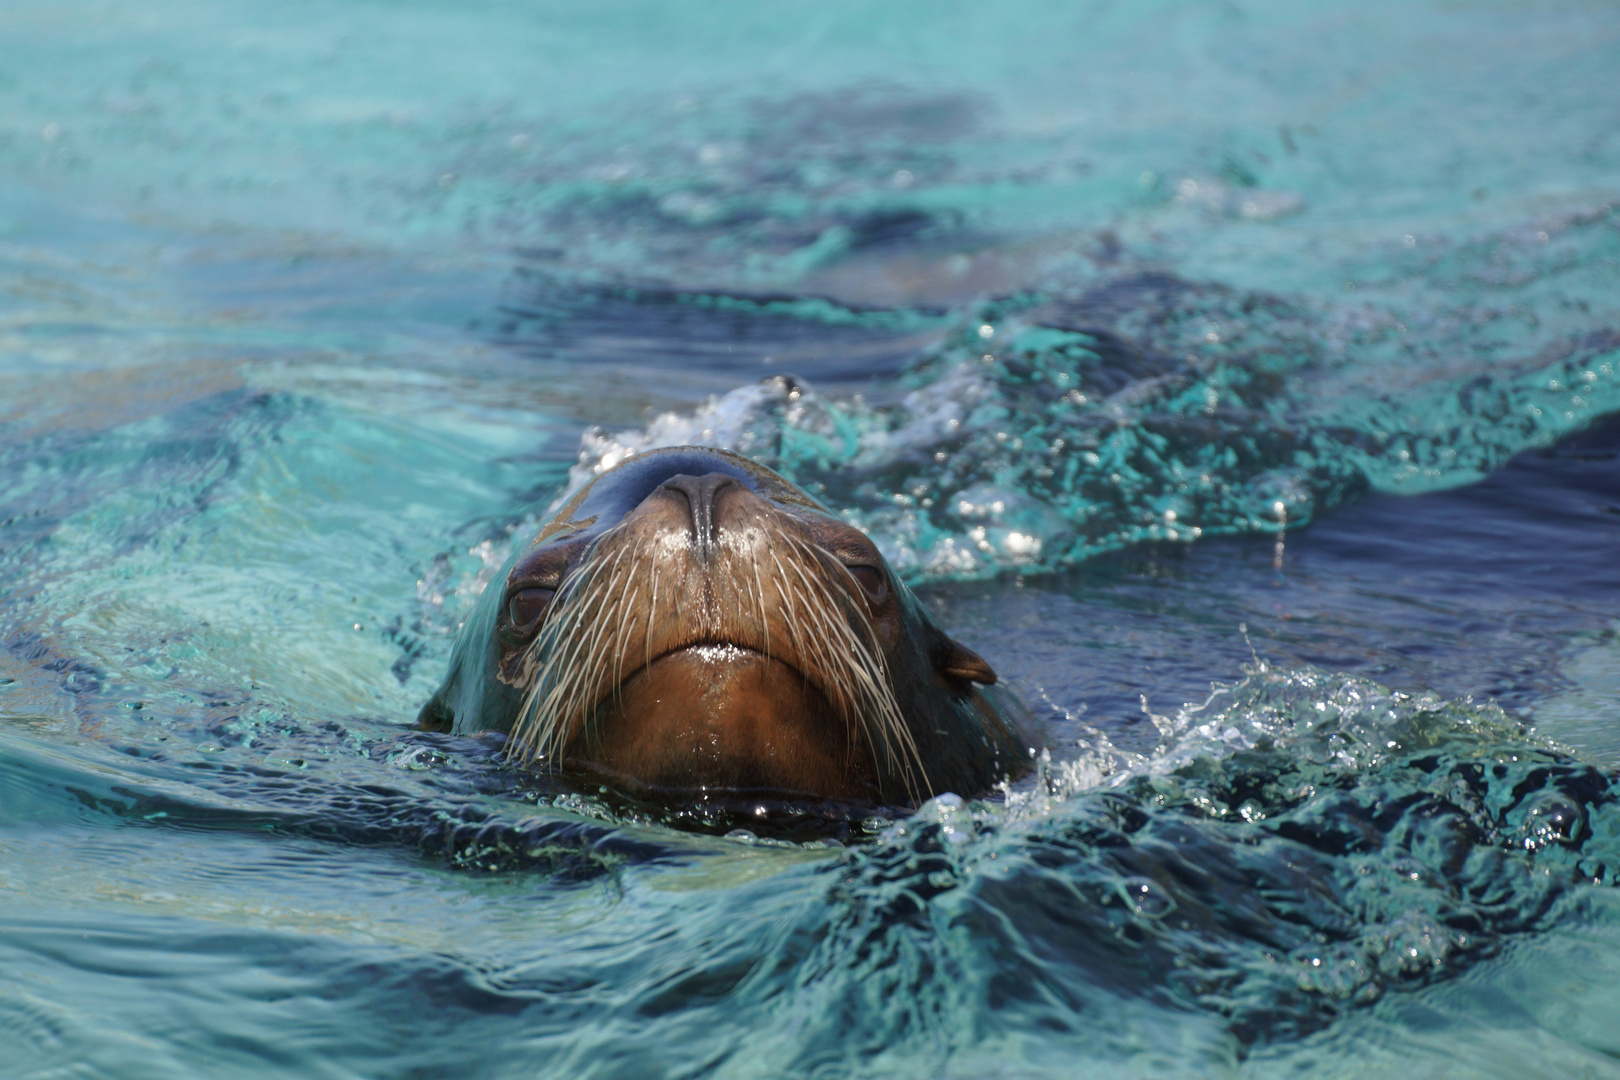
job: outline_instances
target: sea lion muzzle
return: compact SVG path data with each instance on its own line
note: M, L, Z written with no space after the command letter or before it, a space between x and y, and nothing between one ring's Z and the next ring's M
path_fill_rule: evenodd
M1029 768L1028 718L1010 696L990 689L996 675L981 658L937 629L870 540L774 472L725 451L685 447L644 453L595 478L550 521L487 590L458 642L445 683L422 710L422 726L465 733L488 729L508 731L511 756L537 766L584 773L629 791L681 798L697 791L767 793L783 797L881 803L911 802L947 790L973 795Z

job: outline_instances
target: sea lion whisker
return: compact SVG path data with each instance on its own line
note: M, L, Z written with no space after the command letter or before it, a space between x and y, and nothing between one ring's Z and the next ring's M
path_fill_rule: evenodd
M521 724L514 729L515 750L520 748L530 756L550 757L550 718L553 712L552 703L559 690L558 670L561 664L549 663L538 675L526 702L527 706ZM553 657L554 660L567 658L565 653L560 657Z
M785 623L789 638L788 644L801 663L819 657L822 665L836 680L836 668L816 641L816 635L807 631L820 624L821 610L808 602L801 609L799 589L773 549L767 551L777 570L774 580L778 598L788 609ZM858 709L852 709L838 692L842 687L832 686L832 703L847 726L852 723L860 728L862 736L870 743L871 733ZM752 562L759 591L758 599L763 606L765 588L759 574L757 553ZM854 755L854 745L851 739L846 745L846 755ZM780 535L779 530L771 529L772 535Z
M559 722L572 729L577 720L582 731L588 720L590 703L601 696L603 683L609 678L608 665L604 663L603 648L606 642L613 609L610 594L605 594L594 609L580 654L579 666L583 676L574 682L572 691L559 716ZM617 576L607 584L610 589L617 585Z
M802 622L813 621L801 615L792 583L775 552L771 550L770 555L778 570L776 580L779 596L787 605L789 610L786 622L793 651L800 659L801 665L811 652L804 645L800 628Z
M564 631L583 626L593 595L591 588L603 568L603 564L593 564L584 575L576 575L569 583L560 608L555 608L534 644L537 649L560 639L566 643L561 651L553 650L547 662L533 678L520 723L514 727L514 742L531 754L549 755L555 727L558 700L570 680L557 678L557 671L578 672L579 639L576 634L565 635Z
M827 605L810 603L807 594L807 603L815 613L817 623L826 631L835 636L849 640L851 637L846 628L828 614ZM824 582L813 579L796 563L790 560L790 565L796 578L808 594L820 593L823 599L830 599ZM794 537L788 537L789 543L811 559L817 559L817 554L813 548Z
M541 651L548 645L555 645L560 638L564 643L560 650L553 649L547 659L533 675L518 724L514 725L512 740L514 744L513 749L522 748L532 756L537 753L545 754L547 734L544 716L547 712L547 705L557 692L558 672L567 670L567 663L576 651L573 639L563 636L563 630L572 622L577 622L578 612L571 606L558 613L542 629L534 645L535 651Z
M772 550L771 558L777 569L778 592L789 604L791 617L788 621L789 632L793 640L794 651L804 660L812 658L812 650L821 661L826 664L827 658L823 656L815 635L800 634L800 623L815 624L818 620L817 613L812 605L806 604L805 611L801 611L799 603L799 588L778 556ZM810 642L810 647L806 647L805 640Z
M804 608L809 614L802 619L812 630L819 629L825 632L806 634L814 650L807 650L796 641L794 650L808 659L812 657L818 661L830 685L826 688L833 691L834 704L848 725L858 728L862 740L876 752L877 748L873 730L865 711L848 685L847 665L838 663L824 643L824 633L832 629L832 621L827 613L828 605L812 603L806 594ZM795 565L792 577L772 549L771 556L779 571L779 582L793 609L793 615L789 623L790 631L797 638L796 630L801 620L799 603L800 589L815 590L808 577ZM796 537L782 535L789 548L799 547Z
M628 591L618 588L618 575L610 585L615 599L614 604L600 617L592 642L593 667L600 673L597 682L607 679L610 684L608 692L616 702L622 701L621 687L623 672L623 626L629 610L629 604L639 593L639 586ZM596 684L580 703L580 708L585 712L584 723L588 728L592 703L591 698L601 696L600 686ZM612 678L607 677L611 659ZM635 566L633 560L627 570ZM611 655L602 655L605 649Z
M617 569L605 592L612 597L612 605L597 614L594 630L584 654L590 668L601 673L598 682L605 676L609 666L604 651L611 646L612 671L611 690L615 701L622 701L622 685L627 623L641 589L639 583L628 589L620 587L621 578L629 582L637 582L637 571L644 554L643 538L638 537L635 543L623 546L618 558L621 562L627 553L630 561L621 570ZM593 699L601 696L600 686L592 686L575 707L580 710L589 710Z
M864 640L846 623L829 618L823 620L824 628L843 640L844 647L839 653L853 663L847 676L863 691L867 706L875 712L880 725L886 731L885 748L892 762L897 757L906 774L909 793L915 798L911 770L913 762L927 776L919 750L893 696L892 688L874 627L854 591L859 588L848 568L829 554L793 536L793 545L808 558L820 564L823 571L839 583L847 594L843 607L867 631ZM893 747L897 742L903 752L896 756Z
M629 621L634 605L634 600L640 596L641 588L638 577L634 572L640 568L642 556L639 543L636 555L631 564L631 581L639 581L620 606L620 616L616 638L618 647L614 649L615 665L614 685L615 700L622 702L622 686L624 658L627 650Z
M619 544L612 560L592 563L587 574L577 580L566 597L565 610L555 624L559 635L564 627L575 631L590 624L585 634L570 632L564 652L553 655L554 666L570 673L570 677L551 682L536 710L524 718L534 725L534 739L541 751L554 758L560 757L575 716L597 691L604 665L598 664L603 625L623 598L617 584L626 577L625 555L639 546ZM592 553L602 550L621 531L617 526L592 544ZM609 577L605 588L597 588L604 576ZM599 677L590 680L591 672Z
M610 577L604 589L600 590L591 613L591 626L589 642L583 653L590 659L599 659L599 649L608 624L623 601L623 593L619 584L627 578L626 567L622 565L627 551L622 546L615 556Z
M521 722L514 730L514 740L531 755L547 756L550 742L550 718L553 712L552 704L560 690L559 671L566 671L567 660L573 655L574 649L565 647L562 651L554 653L536 676L526 700L526 706Z
M570 652L571 663L564 678L559 680L543 704L542 723L540 741L544 750L559 764L576 711L576 704L586 682L594 673L586 661L586 653L581 647Z
M660 569L655 561L652 566L651 600L648 606L647 618L643 633L644 658L643 667L651 666L652 661L652 645L654 620L658 613L658 592L660 581Z
M825 588L817 588L821 583L812 578L793 560L789 560L789 567L797 583L796 592L803 596L812 624L822 632L812 635L820 659L834 674L845 675L849 666L841 650L831 648L829 639L848 638L837 620L831 615L828 604L817 601L818 594L821 601L828 599ZM805 554L813 556L797 538L787 537L789 544ZM850 689L843 686L841 678L840 689Z
M590 612L589 625L579 646L573 668L577 677L570 680L568 694L560 700L555 720L554 739L565 739L567 735L566 727L571 728L578 714L588 708L590 699L597 695L606 672L601 653L611 612L608 599L612 592L600 594ZM619 574L615 575L607 584L611 591L618 584Z
M750 553L750 563L756 587L754 598L758 613L760 630L763 638L764 655L770 659L772 655L770 636L770 621L764 606L764 587L759 568L758 544Z
M528 696L529 707L525 710L524 721L519 732L522 744L532 752L545 754L550 735L549 722L555 702L570 669L569 664L578 652L575 638L563 636L562 631L572 623L579 623L579 611L570 609L550 627L551 644L560 637L563 647L552 651L546 663L535 675Z

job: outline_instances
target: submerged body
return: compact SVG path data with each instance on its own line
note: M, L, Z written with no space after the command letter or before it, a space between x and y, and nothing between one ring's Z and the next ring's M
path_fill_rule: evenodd
M597 477L562 509L489 587L462 632L445 681L421 712L423 727L460 733L506 730L514 756L538 765L585 773L631 791L676 797L715 792L896 804L950 791L969 796L1027 771L1036 745L1030 724L981 658L937 628L868 538L771 470L725 451L683 446L639 455Z

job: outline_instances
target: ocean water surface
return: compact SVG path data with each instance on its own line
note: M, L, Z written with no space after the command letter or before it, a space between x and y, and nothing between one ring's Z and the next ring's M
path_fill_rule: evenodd
M747 4L101 3L10 4L0 50L0 1066L3 1076L1620 1077L1620 101L1620 14L1584 1ZM753 833L568 793L503 765L499 740L413 732L473 600L535 520L594 472L644 448L692 442L735 448L787 474L869 532L948 629L985 655L1048 728L1038 774L981 801L943 796L912 812Z

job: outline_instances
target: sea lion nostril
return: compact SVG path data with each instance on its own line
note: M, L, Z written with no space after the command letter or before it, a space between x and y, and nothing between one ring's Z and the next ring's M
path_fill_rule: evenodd
M716 547L717 531L714 520L714 501L720 491L736 482L734 477L718 472L696 477L682 474L672 477L662 484L661 488L681 493L687 499L692 526L694 543L700 555L711 555Z

